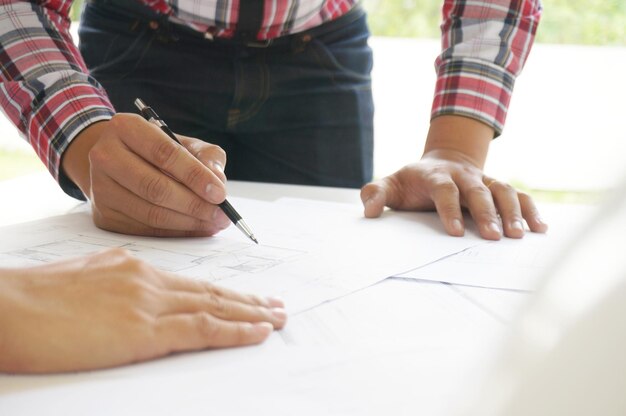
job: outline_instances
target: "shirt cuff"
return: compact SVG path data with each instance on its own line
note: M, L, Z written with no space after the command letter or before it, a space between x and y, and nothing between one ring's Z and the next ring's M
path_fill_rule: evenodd
M441 115L459 115L472 118L491 126L495 131L495 138L502 133L515 80L513 75L501 67L481 61L465 59L446 62L438 66L436 89L431 112L431 119Z
M38 145L35 148L40 158L45 161L50 172L57 181L65 193L77 199L86 200L85 196L75 183L70 180L61 168L62 155L74 139L87 127L97 122L111 119L115 112L111 104L103 91L88 82L80 82L67 85L50 94L43 103L34 102L32 119L28 127L30 140Z

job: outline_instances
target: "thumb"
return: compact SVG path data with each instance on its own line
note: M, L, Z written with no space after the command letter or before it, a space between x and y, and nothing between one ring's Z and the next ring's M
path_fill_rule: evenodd
M376 218L381 215L385 207L387 200L387 193L386 184L383 180L378 182L372 182L364 186L361 190L360 196L364 207L364 215L368 218Z

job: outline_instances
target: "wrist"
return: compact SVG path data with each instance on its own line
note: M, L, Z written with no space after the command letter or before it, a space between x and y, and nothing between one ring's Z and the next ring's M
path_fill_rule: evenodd
M89 153L92 147L96 144L109 121L99 121L89 126L76 136L64 153L61 162L61 168L67 177L76 184L85 195L89 198L91 187Z
M442 153L454 154L463 159L471 163L482 170L484 166L488 152L489 146L494 136L494 132L493 128L477 120L468 117L453 115L443 115L433 118L431 122L426 143L424 149L424 156Z

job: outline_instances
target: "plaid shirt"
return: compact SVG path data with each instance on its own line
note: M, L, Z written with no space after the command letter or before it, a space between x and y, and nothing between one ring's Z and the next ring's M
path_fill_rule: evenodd
M110 119L115 112L104 90L90 75L69 33L69 11L72 0L0 0L0 104L5 113L27 139L65 191L72 196L85 198L60 170L60 157L71 142L83 129L97 121ZM442 54L436 59L437 81L431 117L446 114L464 115L481 121L493 127L498 135L502 131L515 79L520 72L529 53L541 12L540 0L444 0L442 30ZM263 24L257 39L268 39L305 30L341 16L360 1L356 0L265 0ZM139 0L161 13L168 14L171 19L200 31L210 31L217 36L230 37L236 27L240 0L203 1L199 0Z

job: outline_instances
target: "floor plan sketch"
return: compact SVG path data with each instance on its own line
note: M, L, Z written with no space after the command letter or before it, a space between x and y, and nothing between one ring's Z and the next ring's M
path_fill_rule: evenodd
M162 270L179 273L185 271L187 275L213 281L225 279L241 273L251 274L266 270L303 255L304 251L278 247L260 246L252 246L248 243L237 243L227 244L207 250L205 255L200 256L172 250L155 247L143 242L132 242L77 234L75 237L59 240L5 253L0 253L0 257L4 264L13 264L34 265L50 262L72 257L94 253L107 248L122 248L127 250L137 257Z
M230 246L225 249L209 251L207 255L194 260L195 264L205 266L201 268L205 275L199 276L212 281L221 280L242 273L255 273L267 270L291 260L294 260L307 253L303 251L276 247L264 246L252 246L247 243L243 243ZM210 273L206 275L207 270Z

